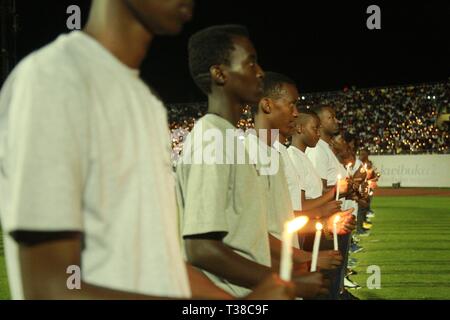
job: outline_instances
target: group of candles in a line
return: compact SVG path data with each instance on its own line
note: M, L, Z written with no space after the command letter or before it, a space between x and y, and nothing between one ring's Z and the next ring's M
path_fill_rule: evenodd
M286 281L291 281L292 263L293 265L292 256L292 247L293 237L309 220L309 218L305 216L300 216L290 221L286 222L282 237L282 250L280 268L280 277ZM316 230L312 254L312 258L310 272L317 272L317 263L320 245L321 233L324 226L320 222L316 222ZM337 225L341 217L337 214L333 222L333 234L334 250L337 251L338 249ZM339 173L337 177L336 194L336 201L338 201L340 196L340 185L342 177ZM350 176L350 170L351 162L346 167L348 176ZM363 170L367 171L367 164L366 163Z
M286 223L283 234L282 245L282 249L280 269L280 277L286 281L291 281L292 263L293 265L292 256L292 248L293 237L309 220L309 218L305 216L300 216ZM310 272L317 272L317 264L320 244L321 234L323 226L320 222L316 222L316 230L313 248L311 265ZM334 250L338 251L337 224L341 218L338 214L333 221L333 232Z

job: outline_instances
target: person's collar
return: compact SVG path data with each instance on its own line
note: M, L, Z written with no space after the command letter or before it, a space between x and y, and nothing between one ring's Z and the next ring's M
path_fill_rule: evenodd
M273 142L272 147L276 150L281 153L281 152L285 152L287 150L286 146L281 143L280 143L278 139L276 139L274 143Z
M303 155L305 155L305 154L302 150L297 147L293 145L289 146L289 149L291 149L295 151L295 152L299 152L300 153Z
M327 146L330 146L329 143L328 144L325 140L324 141L321 137L318 142L318 144L321 143L319 144L323 144Z

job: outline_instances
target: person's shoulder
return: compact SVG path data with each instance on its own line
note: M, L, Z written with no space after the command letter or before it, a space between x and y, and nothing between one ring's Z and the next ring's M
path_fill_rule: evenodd
M52 42L41 48L31 53L22 60L16 67L11 74L10 78L15 81L26 80L38 81L39 85L48 81L54 84L66 83L69 82L74 85L79 83L79 73L77 69L77 65L73 58L73 42L75 41L74 36L68 35L61 35Z

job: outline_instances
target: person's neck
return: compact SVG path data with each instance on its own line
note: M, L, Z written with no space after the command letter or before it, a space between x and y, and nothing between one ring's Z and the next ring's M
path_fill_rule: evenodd
M123 1L107 1L102 2L94 2L90 15L89 20L83 31L95 39L119 60L130 68L139 69L141 64L145 57L154 35L147 31L141 23L137 21Z
M330 145L331 142L333 137L322 130L320 132L320 138L328 144Z
M208 97L208 113L214 114L223 118L229 122L236 127L242 115L243 107L242 103L234 100L229 97L220 89L214 89L213 87L213 91Z
M304 153L305 153L307 146L302 140L302 139L300 135L296 134L292 139L292 146L296 147Z
M272 130L274 129L271 124L269 120L263 113L259 112L259 113L255 115L255 129L259 137L259 130L263 129L267 131L266 138L264 141L268 146L272 146L275 142L276 141L272 138L276 138L276 136L272 136ZM282 132L279 132L278 137L279 141L281 144L285 144L287 140L287 138L280 133Z

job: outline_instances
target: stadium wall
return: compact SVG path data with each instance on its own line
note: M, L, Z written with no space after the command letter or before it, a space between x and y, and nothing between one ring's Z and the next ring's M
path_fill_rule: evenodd
M381 174L378 184L381 187L390 187L395 183L400 183L402 187L450 187L450 155L434 155L374 155L369 157Z

